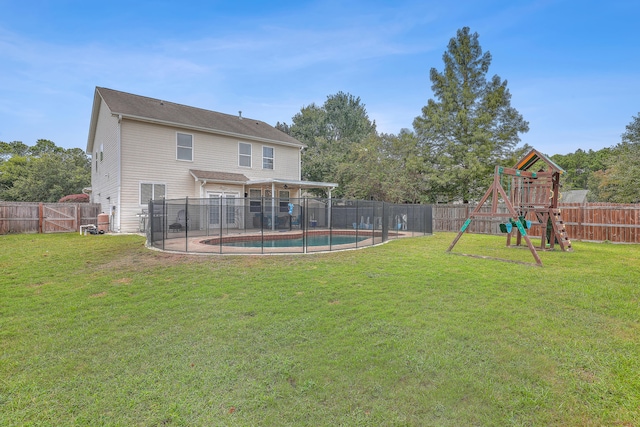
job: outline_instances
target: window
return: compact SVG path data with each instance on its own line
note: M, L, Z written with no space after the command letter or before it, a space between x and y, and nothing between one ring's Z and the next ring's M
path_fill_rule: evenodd
M255 213L260 213L261 211L261 190L259 189L250 189L249 192L250 202L249 200L250 206L250 212Z
M287 214L289 210L288 208L290 193L288 190L282 190L278 192L279 196L279 212L287 212Z
M273 203L272 194L271 190L264 189L264 199L263 197L264 202L264 212L270 212Z
M100 162L104 161L103 160L103 144L101 144L100 147Z
M147 205L150 200L155 200L163 198L166 196L166 185L158 183L140 183L140 205Z
M273 170L274 168L274 149L273 147L263 146L263 169L269 169Z
M251 164L252 146L251 144L239 142L239 160L238 162L239 166L251 168Z
M98 169L98 153L96 152L94 157L95 161L95 170L97 173Z
M177 133L177 159L180 160L193 161L193 136L188 134Z

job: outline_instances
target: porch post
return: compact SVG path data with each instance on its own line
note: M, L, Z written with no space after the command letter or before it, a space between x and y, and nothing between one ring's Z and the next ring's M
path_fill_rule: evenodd
M272 231L275 231L276 227L276 217L275 212L276 214L275 205L275 184L276 183L272 182L272 187L271 191L272 195L271 206L271 213Z
M328 225L327 223L328 228L331 228L331 221L332 203L332 195L331 197L332 188L329 188L328 195L329 198L328 203Z

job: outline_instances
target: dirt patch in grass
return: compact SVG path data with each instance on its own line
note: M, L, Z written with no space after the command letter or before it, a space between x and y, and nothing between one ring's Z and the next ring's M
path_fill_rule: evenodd
M102 292L90 295L89 298L101 298L106 296L107 294L107 292L105 291Z
M586 369L579 369L575 371L577 375L580 380L589 383L595 383L598 379L596 375L592 372Z
M34 283L26 285L27 288L39 288L49 283L47 282L41 282L37 283Z

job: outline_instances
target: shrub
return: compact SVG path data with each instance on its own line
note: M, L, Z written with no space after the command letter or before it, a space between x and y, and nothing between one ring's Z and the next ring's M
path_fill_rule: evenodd
M59 203L87 203L91 200L88 194L71 194L73 195L68 195L58 200Z

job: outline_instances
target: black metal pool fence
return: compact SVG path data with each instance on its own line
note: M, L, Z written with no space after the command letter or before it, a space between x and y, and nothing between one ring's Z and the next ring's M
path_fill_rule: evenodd
M432 205L396 204L372 201L314 198L254 198L216 197L212 198L191 198L168 200L152 200L149 204L149 220L146 226L147 244L158 249L192 253L216 253L220 254L243 253L305 253L336 250L373 245L395 238L428 235L432 233Z

